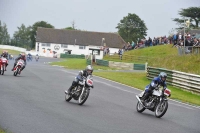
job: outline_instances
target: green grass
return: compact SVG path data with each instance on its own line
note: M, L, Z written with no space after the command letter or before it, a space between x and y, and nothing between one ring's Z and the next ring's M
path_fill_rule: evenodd
M150 79L149 81L146 77L146 73L130 72L121 72L113 71L115 72L109 71L94 71L97 70L101 69L104 70L110 70L110 68L96 65L93 65L94 69L93 75L99 76L108 79L124 84L134 87L139 89L144 90L145 86L150 83ZM196 94L194 94L191 92L185 91L179 88L171 86L168 86L168 88L172 91L172 95L171 98L186 103L188 103L200 106L200 95ZM66 59L59 62L54 62L50 64L55 65L59 65L69 69L79 69L79 70L83 69L87 66L86 61L85 59Z
M5 50L6 52L7 50L9 54L15 55L19 55L20 53L20 51L13 50L7 49L0 49L0 53L1 53Z
M64 66L65 68L72 69L78 69L82 70L80 69L85 69L87 65L86 63L86 59L79 59L72 58L68 59L64 59L60 62L55 62L51 63L51 65L55 65ZM114 68L104 67L106 66L101 66L94 64L93 65L94 70L115 70Z
M145 86L148 85L151 81L146 78L146 73L137 73L131 72L133 73L121 72L95 72L94 70L94 75L95 75L108 79L124 84L130 86L137 88L141 90L144 90ZM172 94L170 98L173 99L186 103L194 104L195 105L199 105L200 107L200 95L196 94L194 94L191 92L186 91L176 87L172 86L168 86L168 87L171 91L171 95Z
M200 55L181 55L183 56L178 55L178 49L174 47L172 49L172 45L171 44L169 45L162 45L139 49L134 50L125 52L124 55L129 55L129 56L133 55L139 57L143 57L148 59L148 66L163 68L185 72L189 73L196 74L200 75ZM133 61L129 61L125 60L113 59L116 61L123 62L128 62L137 63L139 62L137 60ZM105 59L103 60L107 60L109 61L113 60L112 56L107 56L103 58ZM144 63L147 61L141 61L139 63Z

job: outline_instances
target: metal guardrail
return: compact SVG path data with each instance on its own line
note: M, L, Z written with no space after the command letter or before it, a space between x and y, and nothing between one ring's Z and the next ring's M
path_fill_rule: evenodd
M109 66L109 62L105 60L96 59L97 66L98 65L105 66Z
M85 59L85 55L79 55L65 54L60 54L60 58L74 58Z
M150 79L151 79L159 75L160 72L166 72L168 76L167 80L167 84L169 84L173 86L179 87L183 89L191 91L200 93L200 75L191 74L178 71L173 70L169 70L161 68L149 67L147 67L147 78Z

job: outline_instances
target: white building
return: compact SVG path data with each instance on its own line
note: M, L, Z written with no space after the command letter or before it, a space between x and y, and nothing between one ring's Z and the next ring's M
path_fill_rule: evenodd
M53 57L53 53L55 53L58 55L62 54L60 53L65 53L79 55L83 54L84 55L91 55L89 54L95 55L96 60L97 59L101 59L103 58L104 48L109 48L110 54L117 53L120 48L122 48L125 43L125 42L121 37L121 36L115 33L92 32L87 31L71 30L60 29L44 28L38 28L37 30L36 43L35 48L37 53L40 55L48 57Z

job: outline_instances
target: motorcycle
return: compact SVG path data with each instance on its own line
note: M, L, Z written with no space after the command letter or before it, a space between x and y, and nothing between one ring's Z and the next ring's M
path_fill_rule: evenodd
M3 75L4 75L4 71L6 70L6 64L8 64L8 60L6 58L2 57L0 59L0 74Z
M27 57L27 61L32 61L32 56L28 55Z
M141 98L143 98L144 94L145 91L141 92L138 96L137 94L136 97L138 101L136 107L137 111L141 113L146 109L148 109L153 112L155 112L155 116L158 118L161 118L166 112L168 108L168 100L167 98L171 96L171 90L170 90L167 88L162 91L158 88L160 87L156 87L153 91L152 95L147 99L143 102L142 103ZM146 87L145 89L147 89Z
M35 57L36 63L39 59L39 56L37 56Z
M17 65L16 63L16 67L15 65L13 72L14 70L14 74L12 75L17 76L18 73L20 75L22 67L24 66L24 62L21 58L19 61L18 59Z
M87 99L90 93L90 88L93 88L93 80L91 75L86 76L88 77L83 77L83 80L78 82L78 85L74 88L72 89L71 94L67 94L69 93L66 91L65 92L65 99L68 103L73 97L74 100L78 100L78 104L81 105L83 105ZM75 80L77 80L76 78L75 76Z

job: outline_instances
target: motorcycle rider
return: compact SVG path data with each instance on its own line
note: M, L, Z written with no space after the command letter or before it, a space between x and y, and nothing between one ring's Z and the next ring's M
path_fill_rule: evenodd
M36 54L35 59L38 60L39 58L39 56L40 55Z
M1 57L3 57L7 59L8 61L8 52L7 51L3 51L1 55ZM8 63L6 63L6 67L5 70L5 72L8 65Z
M21 71L25 68L26 64L26 58L24 53L20 53L19 55L15 60L14 67L13 65L12 71L13 71L18 61L18 60L22 59L24 61L24 65L21 70Z
M93 69L94 68L90 65L88 65L85 70L82 70L78 72L80 73L76 76L76 80L73 81L71 86L70 87L67 92L70 96L71 94L72 89L76 87L78 84L78 82L83 80L83 76L86 77L89 75L92 75ZM93 86L92 87L93 89Z
M158 77L156 77L152 80L150 84L145 87L146 88L143 96L141 100L141 101L144 105L146 99L148 99L151 94L152 94L154 89L159 86L162 86L163 88L162 93L164 93L164 91L167 87L166 82L165 83L167 76L167 75L165 72L161 72Z

